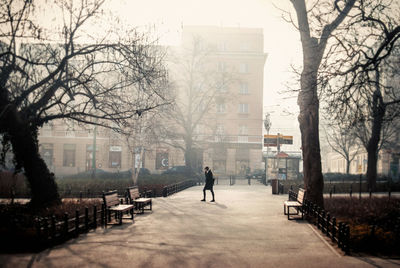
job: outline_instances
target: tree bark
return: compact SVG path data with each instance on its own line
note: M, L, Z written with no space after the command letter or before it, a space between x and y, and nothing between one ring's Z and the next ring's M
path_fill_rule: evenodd
M385 108L382 102L381 96L379 92L375 92L373 99L373 104L374 108L373 115L371 136L368 142L367 147L368 160L367 173L366 175L369 186L372 191L376 190L377 167L378 153L378 148L381 135L383 121L385 113Z
M30 205L34 208L42 208L61 203L57 185L55 181L54 174L50 172L46 164L39 154L37 136L37 129L31 130L27 122L22 120L16 109L11 109L8 113L7 119L10 123L8 126L10 137L10 141L12 145L14 155L18 165L24 168L24 173L28 181L31 192L31 198Z
M323 196L323 185L324 187L322 171L320 151L319 134L319 101L317 95L317 85L316 72L310 71L309 73L309 68L305 67L302 74L301 81L301 90L298 97L298 104L300 108L300 113L298 117L300 127L302 144L303 166L304 182L308 199L322 208L324 207Z

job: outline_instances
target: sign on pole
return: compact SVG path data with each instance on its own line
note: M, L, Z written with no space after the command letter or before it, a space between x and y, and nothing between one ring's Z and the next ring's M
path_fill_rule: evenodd
M278 146L278 144L282 145L283 144L293 144L293 136L274 135L264 135L264 147L273 146Z

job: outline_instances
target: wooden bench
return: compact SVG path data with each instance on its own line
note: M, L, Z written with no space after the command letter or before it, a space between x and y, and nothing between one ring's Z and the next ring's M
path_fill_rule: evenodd
M136 210L139 210L141 214L143 214L145 209L145 207L149 206L150 207L146 210L152 210L152 200L151 198L147 198L141 197L139 191L138 187L134 186L132 187L128 187L127 190L127 195L129 204L133 204L134 205Z
M301 219L303 219L303 204L305 196L306 191L304 189L300 188L299 189L297 196L297 200L294 201L290 200L284 202L284 215L286 215L288 216L288 220L291 220L290 216L293 215L299 215L299 212L301 212ZM290 209L291 207L296 209L296 213L290 213Z
M114 212L115 214L116 219L118 219L120 225L122 224L123 214L125 212L129 212L131 216L130 219L134 220L133 209L134 209L134 205L128 204L121 204L116 189L115 191L103 192L103 200L106 211L106 223L111 221L111 213Z

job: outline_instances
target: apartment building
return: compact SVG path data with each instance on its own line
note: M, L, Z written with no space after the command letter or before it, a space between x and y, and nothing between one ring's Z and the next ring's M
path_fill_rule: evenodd
M201 64L208 77L208 87L215 87L215 89L207 92L214 100L208 108L206 114L202 117L202 121L195 130L196 139L201 146L197 150L200 155L202 166L208 165L218 174L243 174L247 171L261 168L262 156L263 98L263 88L264 66L267 56L263 51L264 43L263 29L245 28L230 28L206 26L188 26L183 29L181 55L188 55L186 51L200 50L196 53L203 53L205 59ZM206 83L191 81L199 88ZM185 90L185 85L181 85L181 90ZM215 80L214 84L209 80Z
M245 28L231 28L207 26L188 26L183 29L181 46L169 49L174 51L168 59L172 60L178 53L181 58L193 47L193 40L199 40L200 48L203 52L204 68L209 74L206 78L208 90L216 94L204 96L212 99L200 123L193 132L195 143L194 150L197 156L197 166L200 168L208 165L219 175L243 174L247 171L262 168L263 116L263 88L264 66L267 56L263 51L264 43L263 29ZM41 128L39 138L40 152L50 168L57 175L64 175L87 171L95 166L100 169L111 171L127 170L133 168L145 167L157 174L170 166L185 165L184 152L177 147L161 143L155 144L146 148L138 148L137 152L130 150L122 137L110 130L89 126L85 128L78 126L67 126L64 122L58 121ZM185 90L184 83L175 74L181 71L176 67L171 67L171 78L177 86L177 97ZM171 125L171 129L180 131L182 127ZM225 82L214 78L224 76ZM144 149L145 154L140 154L139 149ZM194 88L201 87L198 83Z

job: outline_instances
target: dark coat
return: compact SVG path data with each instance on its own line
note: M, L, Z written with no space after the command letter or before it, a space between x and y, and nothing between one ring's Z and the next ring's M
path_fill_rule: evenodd
M210 169L207 173L206 171L205 174L206 181L204 189L212 189L214 184L214 181L213 174Z

